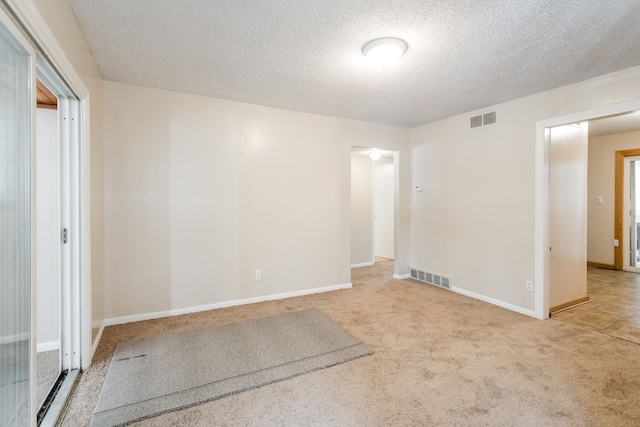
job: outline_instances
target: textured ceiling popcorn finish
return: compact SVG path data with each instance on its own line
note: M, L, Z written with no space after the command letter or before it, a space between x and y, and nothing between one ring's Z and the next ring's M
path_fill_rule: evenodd
M462 0L319 0L188 0L69 0L104 78L109 80L279 108L407 127L415 126L630 67L640 65L640 2L636 0L510 0L496 1ZM372 64L361 54L364 43L387 35L407 41L409 48L396 64L383 68Z

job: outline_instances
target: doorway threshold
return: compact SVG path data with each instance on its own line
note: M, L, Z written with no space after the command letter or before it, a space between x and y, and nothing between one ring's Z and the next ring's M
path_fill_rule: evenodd
M39 427L55 427L62 416L69 397L75 386L80 374L80 369L74 369L67 373L59 386L43 418L38 424Z

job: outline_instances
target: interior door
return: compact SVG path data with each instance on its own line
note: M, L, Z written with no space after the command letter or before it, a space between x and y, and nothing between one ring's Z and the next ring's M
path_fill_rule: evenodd
M394 163L384 163L374 165L375 213L375 255L379 257L390 259L394 259Z
M549 193L550 270L549 307L553 308L585 298L587 294L587 273L586 269L587 259L587 165L588 143L588 123L554 127L549 129L550 146Z
M32 157L34 138L33 128L35 109L35 51L0 8L0 424L5 425L33 425L35 410L33 377L35 368L34 357L35 353L34 326L34 290L33 257L34 219L32 214L33 198L32 186L33 178Z

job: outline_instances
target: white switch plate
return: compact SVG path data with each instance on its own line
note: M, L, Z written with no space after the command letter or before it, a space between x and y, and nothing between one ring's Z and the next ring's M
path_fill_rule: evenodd
M619 245L619 240L617 239L613 239L613 245L614 247L618 247Z
M602 204L603 202L603 197L601 196L597 196L596 199L596 204Z
M421 185L417 185L414 188L416 193L417 192L422 192L423 190L423 186Z
M256 270L255 273L255 280L261 280L261 270Z

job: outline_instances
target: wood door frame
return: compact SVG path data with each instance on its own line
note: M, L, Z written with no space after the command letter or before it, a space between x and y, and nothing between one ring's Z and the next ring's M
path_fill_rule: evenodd
M623 150L616 151L615 156L615 196L614 231L614 238L618 240L618 246L614 247L614 265L616 270L624 270L624 253L623 249L624 227L624 172L625 158L630 157L636 157L640 156L640 149Z

